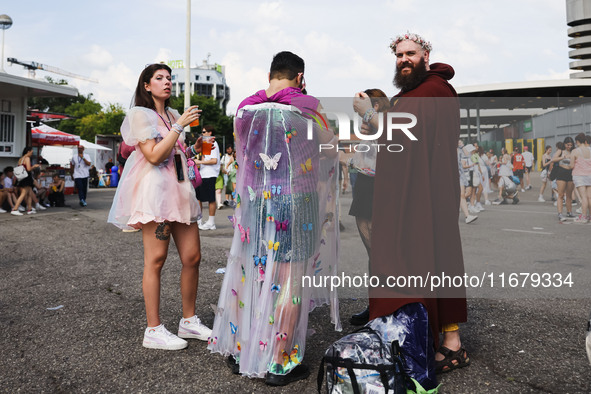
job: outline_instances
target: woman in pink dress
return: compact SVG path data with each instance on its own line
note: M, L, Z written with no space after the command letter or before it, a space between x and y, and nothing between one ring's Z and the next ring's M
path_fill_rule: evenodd
M188 178L187 165L183 144L185 139L184 128L201 116L196 106L190 107L182 116L168 106L171 93L171 69L163 64L153 64L146 67L141 74L135 91L134 106L128 113L121 127L121 134L126 144L135 148L127 160L111 209L108 221L123 229L141 229L144 247L143 291L148 325L144 334L143 347L177 351L188 346L183 338L208 339L212 331L201 323L195 312L195 306L199 275L200 243L197 221L201 215L192 185ZM181 289L183 316L179 324L178 336L169 332L161 322L159 316L161 271L166 259L171 235L174 239L182 263L181 278ZM192 155L201 150L201 138L187 150Z

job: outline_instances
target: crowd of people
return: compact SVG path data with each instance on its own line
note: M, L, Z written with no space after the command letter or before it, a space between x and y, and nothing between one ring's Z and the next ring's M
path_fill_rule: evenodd
M520 201L518 194L532 189L531 176L534 166L534 156L525 145L522 153L520 147L515 147L511 154L503 147L498 158L492 149L486 152L475 142L465 145L460 139L458 145L458 166L460 171L461 203L460 208L464 215L466 223L471 223L477 219L477 214L485 209L483 205L516 204ZM541 171L540 176L541 184L537 201L546 202L544 195L549 183L551 191L551 199L557 208L558 218L562 222L571 218L576 223L589 223L589 196L591 185L591 162L589 157L591 136L581 133L574 138L568 137L557 144L553 155L551 146L546 146L541 158ZM492 202L489 198L489 194L494 193L493 186L497 189L497 196ZM579 203L580 207L573 213L573 206Z

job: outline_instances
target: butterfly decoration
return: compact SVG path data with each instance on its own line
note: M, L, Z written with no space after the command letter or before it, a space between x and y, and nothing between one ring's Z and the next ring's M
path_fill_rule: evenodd
M245 270L243 265L241 265L242 275L241 279L241 283L244 284L245 280Z
M241 242L242 240L243 244L246 239L247 243L250 243L250 230L249 226L246 230L241 226L243 225L238 224L238 229L239 227Z
M334 175L335 171L335 167L333 166L329 171L328 175L330 176L328 177L332 177Z
M267 222L273 222L274 220L274 216L270 214L266 217Z
M283 367L286 367L288 365L289 361L289 356L285 350L282 351L283 363Z
M236 194L236 208L239 208L241 203L241 198L239 194Z
M268 249L274 249L276 251L278 250L280 243L281 242L275 242L274 244L272 240L269 240Z
M254 160L254 166L256 170L257 168L257 170L262 168L262 162L259 160Z
M241 301L239 301L238 305L240 309L244 308L244 303Z
M271 197L271 192L266 190L263 190L263 193L264 199L270 199Z
M234 165L235 169L238 169L239 166L237 162L235 160Z
M268 320L270 325L273 325L275 321L274 316L270 315Z
M278 166L278 163L281 157L282 153L280 152L276 154L272 157L271 157L263 153L259 153L259 155L263 161L266 170L276 170Z
M304 197L304 202L308 203L311 201L311 197L310 194L306 194Z
M276 286L276 284L272 284L271 288L271 292L274 292L279 293L281 288L281 285L277 284Z
M271 187L271 191L273 195L279 195L281 192L282 186L280 185L272 185Z
M233 191L232 193L232 197L235 199L237 194L236 191Z
M241 346L240 342L237 342L237 347L238 351L241 351Z
M249 197L250 201L254 201L254 200L256 197L256 192L251 188L253 187L247 186L249 194Z
M280 230L287 231L289 223L289 219L284 220L286 221L281 221L277 220L275 221L276 231L282 231Z
M253 254L253 258L255 267L256 267L260 264L262 265L260 266L265 266L267 261L267 255L265 255L261 257L254 255Z
M255 129L253 132L254 135L258 135L259 133L259 131Z
M261 351L265 351L267 346L267 342L265 342L259 341L259 347Z
M312 231L313 227L313 224L311 223L304 223L302 226L303 231Z
M322 238L320 242L322 245L326 245L326 242L324 238L323 239Z
M297 132L295 128L290 129L292 130L287 130L285 131L286 137L286 143L288 143L290 142L292 137L295 136L297 136Z
M318 275L322 270L322 268L318 268L320 269L316 269L314 273L314 276Z
M312 159L310 158L308 158L305 163L301 163L300 165L304 174L305 174L312 171Z
M276 337L277 341L283 340L286 341L287 339L287 333L284 333L276 332Z
M259 266L259 278L256 279L257 282L263 282L265 279L265 271L262 266Z
M297 305L301 304L301 297L295 296L293 296L292 299L292 303L295 305Z
M233 296L237 296L237 291L235 289L231 289L231 292Z
M213 345L217 344L217 342L218 338L216 337L209 337L208 340L208 345L215 344Z
M231 215L233 216L228 216L229 221L233 224L232 225L233 229L235 229L236 221L235 215Z
M295 345L289 356L291 362L295 364L300 364L300 360L298 359L299 347L298 345Z
M238 329L236 325L235 326L232 322L228 323L230 324L231 333L234 334L238 333L237 332L237 328Z
M210 305L211 308L217 316L222 316L224 309L222 308L217 307L217 305L211 304Z

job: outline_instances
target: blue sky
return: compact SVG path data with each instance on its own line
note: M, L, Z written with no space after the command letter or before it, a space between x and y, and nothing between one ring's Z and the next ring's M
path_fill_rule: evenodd
M449 0L445 2L432 0L348 1L252 1L230 0L208 1L192 0L191 65L199 64L211 53L210 62L225 65L232 96L228 109L232 112L243 98L266 86L268 68L273 55L282 50L292 50L306 60L306 80L309 93L320 97L347 96L368 88L380 88L390 95L397 92L391 83L394 67L394 59L388 48L391 38L408 30L419 33L433 43L431 62L441 61L451 64L457 72L452 84L462 86L504 82L568 78L568 43L565 0ZM185 58L186 0L120 0L84 1L54 0L50 2L3 0L0 4L0 14L8 14L13 20L13 26L5 32L5 57L37 62L98 79L98 84L75 79L68 80L84 94L92 93L103 104L118 103L128 108L139 75L145 64ZM4 69L11 74L26 76L27 72L21 66L5 64ZM37 79L49 75L57 79L60 75L37 71Z

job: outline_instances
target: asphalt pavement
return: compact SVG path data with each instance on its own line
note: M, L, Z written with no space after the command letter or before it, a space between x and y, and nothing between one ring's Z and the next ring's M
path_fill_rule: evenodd
M281 388L270 388L261 380L232 375L221 356L207 351L205 342L190 341L188 349L180 351L145 350L141 345L145 321L143 298L141 288L143 251L140 233L124 233L106 222L114 189L90 189L87 208L78 207L75 196L67 196L68 208L53 208L23 217L0 214L0 392L93 392L258 393L316 393L316 375L322 355L330 344L355 328L347 322L350 315L362 310L367 303L365 289L345 290L339 304L344 331L336 333L327 317L328 307L319 308L311 313L305 361L313 371L309 379ZM467 225L459 218L467 274L484 280L484 285L468 288L468 322L461 325L462 341L471 358L471 366L440 376L441 393L591 393L591 369L584 350L585 330L591 307L591 224L559 223L552 202L537 203L539 181L536 175L533 190L520 194L521 203L514 205L486 206L475 223ZM201 232L202 258L197 306L198 316L211 327L223 276L215 271L225 266L233 229L227 218L233 211L227 207L216 213L217 230ZM347 215L352 196L348 192L342 198L341 268L346 274L357 275L367 271L367 257L360 242L353 218ZM180 261L172 243L168 260L163 271L161 311L162 320L173 333L181 316L179 287ZM544 285L544 273L553 274L549 287Z

